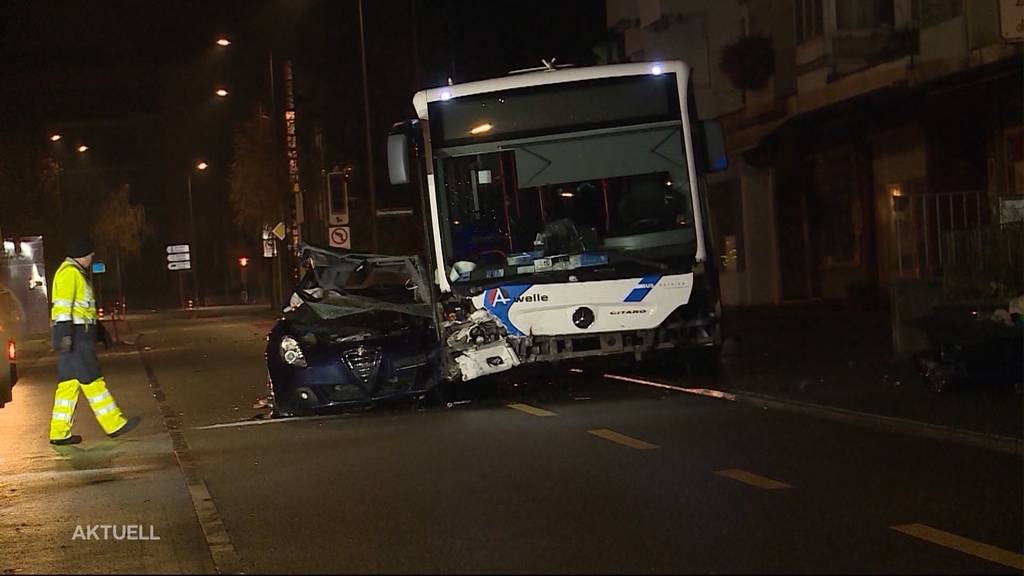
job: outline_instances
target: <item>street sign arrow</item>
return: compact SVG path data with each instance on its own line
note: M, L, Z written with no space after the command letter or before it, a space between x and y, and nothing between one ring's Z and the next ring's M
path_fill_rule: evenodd
M186 262L190 261L190 253L177 253L175 254L167 254L167 262Z
M168 270L174 271L181 270L191 270L191 264L188 260L184 262L170 262L167 266Z
M167 245L167 254L173 254L186 253L190 252L190 248L188 244L181 245Z

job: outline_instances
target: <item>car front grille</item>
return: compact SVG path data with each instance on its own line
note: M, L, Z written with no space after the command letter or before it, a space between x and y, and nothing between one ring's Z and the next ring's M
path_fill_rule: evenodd
M379 348L369 348L360 346L342 353L342 358L348 368L365 384L370 384L375 380L381 361L381 352Z

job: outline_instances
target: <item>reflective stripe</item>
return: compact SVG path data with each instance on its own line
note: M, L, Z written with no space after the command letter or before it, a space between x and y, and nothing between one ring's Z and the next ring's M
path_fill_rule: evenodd
M61 421L65 421L69 422L72 421L73 415L69 413L57 412L52 414L52 420Z
M68 400L55 400L54 407L60 407L75 408L76 404L74 401Z
M96 318L85 318L75 317L72 322L76 325L92 325L96 324Z
M111 403L110 405L100 408L94 410L95 415L98 417L105 415L114 411L118 410L116 403Z
M65 299L54 299L52 303L54 307L61 306L67 307L71 307L73 301Z
M90 308L94 305L94 301L88 300L74 300L74 306L82 308Z
M108 399L113 399L109 391L105 391L95 397L89 397L89 402L94 405Z
M55 315L53 319L56 322L71 321L73 316L69 313L61 313Z

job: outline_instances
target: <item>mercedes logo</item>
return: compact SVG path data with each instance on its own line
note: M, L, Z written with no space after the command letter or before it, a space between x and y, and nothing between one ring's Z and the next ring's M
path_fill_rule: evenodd
M595 322L595 314L589 307L581 307L576 309L572 316L572 320L575 326L581 329L587 329Z

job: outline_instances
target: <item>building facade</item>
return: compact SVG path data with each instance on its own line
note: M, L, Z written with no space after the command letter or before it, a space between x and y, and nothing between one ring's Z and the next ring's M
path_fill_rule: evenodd
M937 276L956 255L950 231L983 228L1011 221L1024 193L1022 139L1022 45L1015 37L1004 37L1000 0L734 0L719 2L684 2L680 0L607 0L609 28L619 33L626 60L683 59L695 68L699 115L719 118L726 130L730 169L709 182L709 201L718 251L723 267L722 296L727 305L754 305L813 300L878 300L894 284ZM766 79L729 63L757 63L753 70L769 71Z

